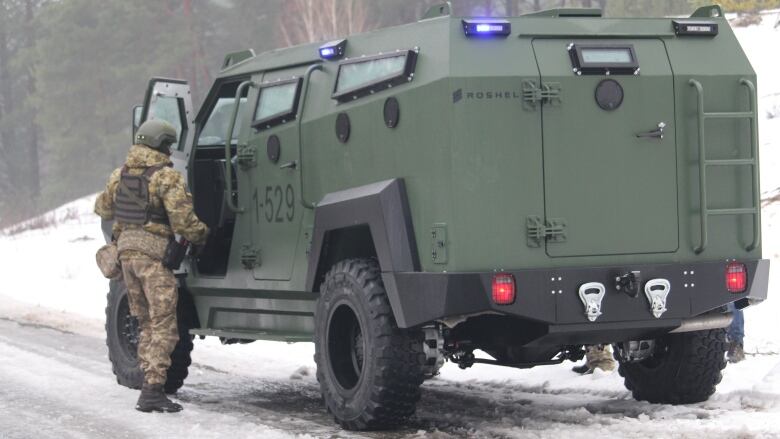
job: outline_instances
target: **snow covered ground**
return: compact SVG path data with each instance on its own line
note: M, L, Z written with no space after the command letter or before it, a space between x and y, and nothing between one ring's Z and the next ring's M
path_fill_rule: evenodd
M223 346L211 339L196 342L191 373L178 396L186 410L178 415L144 415L131 410L138 393L116 385L102 340L106 285L94 264L94 253L102 239L99 223L91 213L93 196L63 206L52 214L56 225L11 236L0 236L0 265L4 279L0 288L0 439L80 437L97 438L175 437L210 438L342 437L437 438L463 437L576 438L587 436L649 438L666 437L751 438L780 437L780 337L777 321L780 304L780 204L767 207L764 212L764 255L773 259L769 301L746 311L748 361L728 366L717 392L708 402L684 406L656 405L633 401L617 373L599 373L579 377L570 371L571 363L528 370L518 370L479 365L465 371L447 363L439 377L425 383L417 417L400 431L359 434L340 431L322 407L314 374L313 345L258 342L247 345ZM762 25L736 30L759 76L760 111L767 116L761 120L762 188L768 193L780 186L780 94L780 59L775 52L780 30L772 28L772 15Z

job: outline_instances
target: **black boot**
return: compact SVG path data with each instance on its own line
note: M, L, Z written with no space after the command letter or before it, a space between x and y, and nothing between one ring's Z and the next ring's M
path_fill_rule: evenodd
M577 373L582 375L591 374L593 373L593 369L591 369L585 362L585 364L578 366L573 367L572 370L573 371Z
M163 386L160 384L144 384L135 409L142 412L159 412L172 413L182 411L182 406L168 399L163 390Z

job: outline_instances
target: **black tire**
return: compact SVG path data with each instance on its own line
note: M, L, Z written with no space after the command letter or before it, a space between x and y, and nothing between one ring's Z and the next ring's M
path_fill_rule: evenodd
M138 334L138 325L136 319L130 315L126 286L120 281L111 281L109 292L107 296L106 319L106 341L109 359L112 365L112 370L119 384L134 389L140 389L143 383L143 373L138 364L137 352ZM180 289L177 311L177 316L180 338L171 356L172 363L167 372L167 379L164 388L167 393L175 393L182 385L188 374L188 368L191 363L191 352L193 348L193 337L189 335L189 329L197 326L197 318L192 300L189 294Z
M652 357L637 363L621 363L618 370L624 381L626 388L631 391L635 400L643 400L653 403L676 404L687 404L705 401L715 392L716 386L722 379L721 371L726 367L725 353L727 348L724 329L711 330L668 335L656 340L656 350Z
M422 349L423 333L419 330L402 330L397 327L382 281L378 263L372 259L350 259L335 264L327 274L323 283L315 314L315 360L317 364L317 377L326 406L343 428L350 430L373 430L397 426L414 414L420 395L425 357Z

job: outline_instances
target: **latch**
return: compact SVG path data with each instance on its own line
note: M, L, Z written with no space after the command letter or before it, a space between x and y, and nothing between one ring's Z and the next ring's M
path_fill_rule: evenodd
M253 145L238 145L237 150L237 160L239 165L243 168L247 168L255 166L257 162L256 157L256 147Z
M244 244L241 248L240 258L243 266L247 269L252 269L256 267L261 265L260 258L260 251L252 246L248 244Z
M527 246L535 248L541 247L543 242L551 242L556 243L565 242L567 237L566 232L566 221L561 218L551 218L543 221L540 216L529 216L526 221L527 235Z
M447 241L447 223L436 223L432 226L431 233L431 255L433 263L438 264L447 264L448 260Z
M560 83L552 83L543 82L540 87L535 80L526 80L522 82L523 105L525 110L532 110L536 109L537 105L545 103L550 104L560 104L561 100L561 87Z

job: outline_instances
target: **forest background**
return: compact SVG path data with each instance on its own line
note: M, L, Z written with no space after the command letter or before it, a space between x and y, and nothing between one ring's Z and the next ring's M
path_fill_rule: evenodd
M111 170L123 162L130 140L132 106L139 104L150 76L185 78L192 87L196 109L207 92L226 53L251 47L258 53L276 48L316 41L324 41L345 35L416 21L435 0L0 0L0 229L68 201L100 190ZM686 15L707 0L452 0L456 16L508 16L556 7L595 7L603 9L605 16L621 17ZM739 13L749 21L760 10L780 7L780 0L721 0L725 10Z

